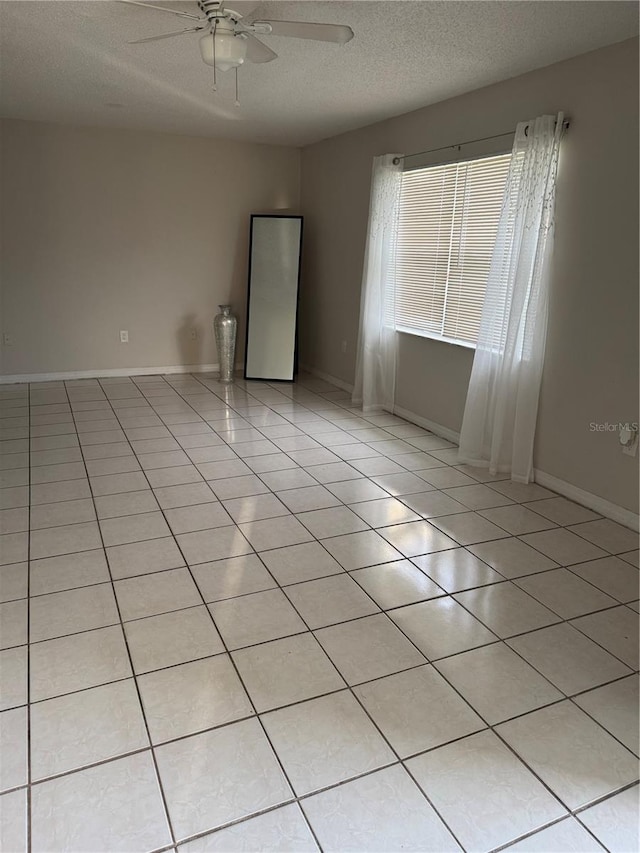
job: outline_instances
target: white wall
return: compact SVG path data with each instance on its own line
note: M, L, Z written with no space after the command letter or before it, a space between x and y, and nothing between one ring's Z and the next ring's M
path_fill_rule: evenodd
M638 509L638 460L622 454L615 434L590 432L590 422L638 421L638 40L634 39L587 54L304 148L302 163L302 205L306 217L300 334L301 361L346 382L353 382L363 256L367 221L372 156L395 151L410 153L507 132L523 119L563 110L572 122L563 144L557 191L556 239L546 357L534 465L542 471L636 513ZM474 351L431 340L400 334L397 405L454 431L460 429ZM341 353L341 341L347 341L347 354Z
M299 209L299 149L133 131L74 127L4 119L2 131L0 212L1 216L0 311L2 333L11 335L12 345L2 347L1 374L8 375L217 363L212 324L219 303L231 303L239 318L238 358L243 356L250 214ZM129 330L129 345L119 343L119 330ZM191 329L197 329L198 339L191 341Z

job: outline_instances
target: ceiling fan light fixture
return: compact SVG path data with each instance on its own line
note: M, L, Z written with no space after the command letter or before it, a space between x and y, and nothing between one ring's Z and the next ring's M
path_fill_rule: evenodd
M227 32L218 31L214 34L208 34L200 38L199 45L202 59L207 65L214 66L221 71L227 71L244 63L247 51L247 40ZM214 37L215 39L215 51L214 48Z

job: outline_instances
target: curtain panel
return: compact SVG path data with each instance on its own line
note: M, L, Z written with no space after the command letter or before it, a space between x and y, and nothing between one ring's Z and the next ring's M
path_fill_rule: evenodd
M364 412L379 410L393 411L395 394L397 339L395 324L395 259L402 175L402 164L392 162L402 155L388 154L374 158L371 187L368 230L363 270L359 332L353 402L361 406Z
M546 337L549 289L549 268L553 245L555 189L560 140L563 130L563 115L544 116L517 125L510 167L482 313L478 340L466 402L460 440L459 461L487 468L492 473L510 473L513 480L526 483L531 480L533 472L533 450Z

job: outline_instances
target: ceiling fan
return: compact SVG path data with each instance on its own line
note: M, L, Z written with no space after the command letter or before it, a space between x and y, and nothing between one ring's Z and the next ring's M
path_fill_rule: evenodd
M242 65L246 60L255 63L267 63L279 56L256 36L282 36L345 44L353 38L354 32L349 26L332 24L288 21L267 21L257 20L245 22L242 15L224 7L223 0L198 0L197 5L201 14L193 14L134 0L119 0L124 3L164 12L193 21L192 26L178 31L136 40L128 43L139 44L191 33L204 32L199 42L201 57L206 64L214 68L214 89L215 85L215 70L225 71Z

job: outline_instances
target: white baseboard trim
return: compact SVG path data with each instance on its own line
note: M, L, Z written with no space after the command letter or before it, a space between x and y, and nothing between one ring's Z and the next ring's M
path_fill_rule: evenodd
M535 482L556 492L580 504L637 532L640 528L640 517L631 511L574 485L538 469L534 469Z
M459 433L435 422L431 421L403 408L395 406L394 413L410 422L422 427L437 435L450 441L457 445L459 442Z
M70 371L50 373L6 375L0 376L0 384L39 382L98 378L125 377L143 375L151 375L214 372L219 370L219 364L201 364L197 365L181 365L146 367L139 367L104 369L99 369L84 371ZM241 368L243 365L236 365L236 369Z
M309 373L332 384L345 391L351 393L353 392L353 385L331 375L305 364L300 364L298 369Z

